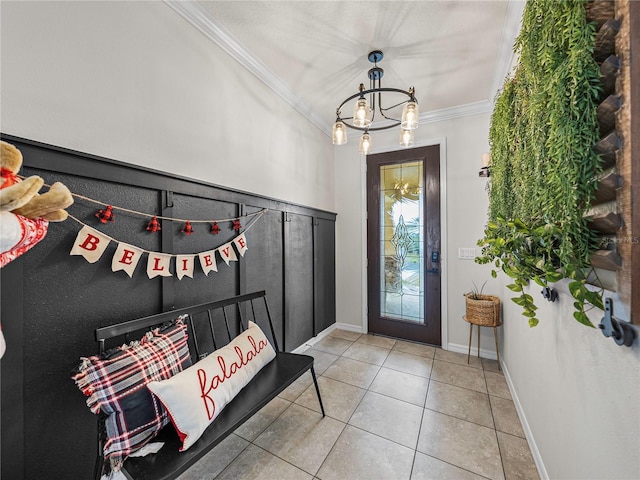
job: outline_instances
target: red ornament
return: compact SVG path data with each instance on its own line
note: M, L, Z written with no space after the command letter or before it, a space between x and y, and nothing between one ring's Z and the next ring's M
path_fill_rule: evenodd
M240 223L239 219L235 219L233 222L232 230L233 229L236 231L241 231L239 230L243 227L242 226Z
M184 228L180 231L185 234L189 235L193 233L193 229L190 223L190 221L186 221Z
M219 234L220 232L220 228L217 222L213 222L211 228L211 233L215 235Z
M161 230L161 227L158 221L156 216L154 216L148 224L146 230L151 232L154 233Z
M102 223L113 222L114 220L114 215L112 209L113 208L110 204L106 209L102 209L97 213L95 215L99 220Z

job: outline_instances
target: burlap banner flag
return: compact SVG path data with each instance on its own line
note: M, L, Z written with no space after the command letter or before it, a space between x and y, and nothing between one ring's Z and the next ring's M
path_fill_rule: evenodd
M144 251L137 247L120 242L112 259L112 271L115 272L123 269L131 278L135 269Z
M239 254L243 257L248 248L246 242L245 234L244 233L235 238L233 241Z
M232 242L230 242L218 248L220 255L224 262L228 265L230 261L238 261L234 250L232 247Z
M79 232L69 255L81 255L90 263L94 263L98 261L111 241L109 237L90 227L85 225Z
M178 279L181 280L183 276L187 276L193 279L194 263L195 255L177 255L176 258L176 271Z
M85 224L78 234L69 255L82 255L89 263L96 263L101 257L112 240L118 244L112 259L111 270L115 272L122 270L131 278L144 253L148 254L146 273L150 279L160 276L168 277L175 275L171 270L171 259L175 256L175 274L180 281L184 276L193 278L196 260L197 256L203 272L207 275L212 271L217 272L216 252L227 266L233 261L238 261L236 251L243 257L248 249L245 233L241 234L229 242L213 250L192 254L173 255L156 252L149 252L135 246L123 242L119 242L86 225Z
M217 271L217 265L215 255L216 250L210 250L212 251L203 252L198 255L203 272L207 275L211 271Z
M147 274L150 279L155 278L157 276L170 276L174 275L170 272L170 262L172 255L168 254L164 254L155 252L149 252L148 257L147 270Z

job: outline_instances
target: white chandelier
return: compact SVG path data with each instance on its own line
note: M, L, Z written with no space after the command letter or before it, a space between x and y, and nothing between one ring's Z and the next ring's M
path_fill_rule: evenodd
M365 155L369 153L371 146L371 138L369 132L388 129L400 125L401 129L400 136L400 145L407 147L414 143L413 131L418 127L419 115L418 103L415 97L415 92L413 86L407 91L394 88L383 88L380 81L385 71L376 65L383 57L383 51L376 50L368 53L368 60L375 65L367 72L370 83L369 89L365 90L364 84L360 84L358 93L354 94L343 101L336 110L336 120L333 126L332 133L333 144L340 145L347 143L347 127L364 132L360 139L359 152ZM382 102L382 92L391 92L405 97L399 102L385 108ZM353 110L353 117L343 117L341 111L344 105L357 98ZM391 118L389 111L402 105L403 107L401 119ZM379 116L378 120L391 121L382 125L374 124L376 112Z

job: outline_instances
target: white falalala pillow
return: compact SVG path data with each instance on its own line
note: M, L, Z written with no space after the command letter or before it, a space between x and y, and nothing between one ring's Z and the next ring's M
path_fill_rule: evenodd
M151 392L159 398L166 410L182 442L181 452L192 446L223 409L258 372L276 356L275 351L258 325L249 321L249 328L235 338L226 346L213 352L209 356L167 380L150 382L147 386Z

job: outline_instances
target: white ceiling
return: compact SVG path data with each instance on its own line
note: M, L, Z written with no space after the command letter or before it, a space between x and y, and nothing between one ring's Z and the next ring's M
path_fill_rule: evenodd
M338 105L347 97L356 93L360 82L369 85L367 71L372 65L367 58L368 52L378 49L384 51L384 58L378 65L385 70L381 86L405 89L414 86L420 107L421 123L490 110L494 96L511 67L513 42L518 32L524 2L503 0L423 1L258 1L164 0L167 4L237 60L329 135Z

